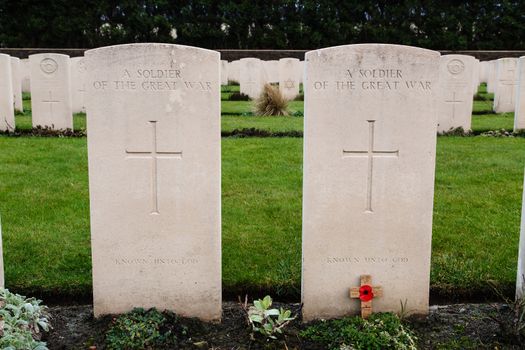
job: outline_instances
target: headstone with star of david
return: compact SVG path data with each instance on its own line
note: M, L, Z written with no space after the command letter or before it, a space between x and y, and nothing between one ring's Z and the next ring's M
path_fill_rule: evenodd
M362 312L360 304L348 297L348 288L355 286L361 275L372 275L375 286L381 286L385 291L384 296L373 300L374 312L401 311L400 301L406 301L406 313L428 314L434 180L436 145L438 77L440 56L438 52L414 47L380 44L343 45L306 53L303 209L303 250L302 296L304 320L335 318Z
M473 102L472 94L474 83L475 57L466 55L445 55L440 57L440 83L439 99L438 132L446 132L461 127L465 132L471 129L472 110Z
M292 101L299 93L300 70L299 67L300 63L299 59L291 58L283 58L279 60L279 89L284 97Z
M88 80L87 89L89 177L90 191L94 310L95 316L127 312L136 307L166 309L181 315L216 321L221 318L221 224L220 69L220 56L218 52L194 47L165 44L144 43L99 48L85 52Z

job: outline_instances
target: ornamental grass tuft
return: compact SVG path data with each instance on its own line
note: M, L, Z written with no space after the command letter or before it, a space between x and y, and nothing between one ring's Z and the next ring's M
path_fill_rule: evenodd
M288 101L281 93L278 88L266 83L261 94L255 101L255 114L263 116L289 116L288 105Z

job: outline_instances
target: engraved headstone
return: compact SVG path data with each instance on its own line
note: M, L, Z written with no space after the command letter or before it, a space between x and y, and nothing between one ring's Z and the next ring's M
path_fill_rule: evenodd
M86 112L85 102L86 98L86 83L85 85L86 77L86 72L85 61L84 57L75 57L71 59L71 87L72 105L72 109L73 113Z
M22 87L22 91L28 93L30 92L30 65L29 60L30 59L26 58L25 59L21 59L21 66Z
M262 65L262 61L256 58L244 58L240 60L240 92L248 96L253 99L258 98L262 91L265 81L264 77L265 75L264 70Z
M225 60L221 60L221 85L228 85L228 61Z
M279 68L280 70L279 62L278 60L271 60L267 61L262 61L264 66L265 72L267 78L267 82L270 83L279 83L280 75L280 73Z
M444 132L461 127L466 131L471 130L471 119L473 102L472 93L472 87L475 83L473 78L475 67L475 61L474 57L466 55L445 55L440 57L440 75L439 88L440 103L438 109L438 132Z
M21 72L21 66L20 59L16 57L11 57L12 84L13 93L14 99L14 108L19 111L23 111L22 85Z
M522 209L521 216L520 235L519 244L518 261L517 268L516 291L516 297L519 299L525 297L525 185L522 200Z
M11 56L5 54L0 54L0 131L14 131L15 127L14 107L14 103L12 83Z
M87 90L89 171L93 273L94 312L96 316L129 311L135 307L167 309L185 316L198 317L205 320L218 320L221 314L221 277L220 202L221 198L220 103L220 58L218 52L187 46L145 43L105 47L87 51L85 57L88 74Z
M279 89L284 97L288 99L293 100L299 93L300 67L299 69L300 63L299 59L291 58L284 58L279 60Z
M488 79L489 66L489 62L485 61L483 61L481 62L480 63L479 82L482 83L487 83Z
M73 123L70 84L70 57L62 54L44 53L29 56L31 71L31 93L32 121L33 127L41 126L56 129L73 129Z
M496 113L514 112L515 107L515 97L517 81L517 58L502 58L497 60L496 69L496 82L494 94L494 104L493 108Z
M487 92L490 93L494 93L495 89L496 81L496 64L497 60L492 60L488 62L489 64L487 82Z
M237 60L230 62L228 65L229 75L228 79L230 80L228 81L239 83L240 81L240 61L238 60Z
M303 278L302 285L303 319L333 318L358 313L360 308L359 300L348 298L348 289L359 284L361 275L373 275L375 285L383 286L385 294L374 302L374 311L401 311L400 301L405 302L407 313L428 313L437 115L436 100L439 60L439 52L407 46L375 44L365 44L334 47L307 52L306 57L305 94L305 129L303 203Z
M525 129L525 56L519 57L517 71L518 69L518 84L516 88L516 103L514 117L514 131L523 130Z

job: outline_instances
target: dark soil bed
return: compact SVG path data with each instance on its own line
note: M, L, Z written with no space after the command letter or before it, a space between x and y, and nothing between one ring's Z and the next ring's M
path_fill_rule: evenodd
M514 318L513 310L505 304L458 304L450 305L432 306L429 316L419 319L411 319L407 321L418 337L420 349L518 349L525 348L525 345L513 343L513 339L509 334L510 330L503 326ZM220 324L203 323L194 319L182 319L182 323L188 328L190 334L179 349L323 349L318 345L304 341L299 336L299 332L306 327L298 319L290 324L282 340L267 342L257 337L253 340L243 310L239 304L227 301L223 306L223 318ZM55 306L51 308L53 330L49 333L46 340L50 349L90 349L104 349L104 335L113 317L105 317L97 320L92 317L92 305L76 305L74 306ZM300 312L300 304L284 304L274 303L278 307L282 306L292 310L295 315Z

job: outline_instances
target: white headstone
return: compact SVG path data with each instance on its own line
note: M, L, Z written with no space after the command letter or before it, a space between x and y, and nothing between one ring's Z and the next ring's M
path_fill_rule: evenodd
M86 72L85 61L84 57L75 57L71 59L71 83L72 109L73 113L86 112L85 102L86 98L86 86L85 82L87 77L86 76Z
M36 54L29 57L31 69L31 93L32 121L33 127L42 126L46 126L55 129L72 129L73 125L71 95L70 82L70 60L69 56L61 54L45 53L43 54Z
M525 130L525 56L521 56L518 61L518 84L516 90L516 103L514 117L514 131L521 130Z
M493 60L488 62L489 66L488 70L487 85L487 92L490 93L494 93L495 89L496 81L496 64L497 60Z
M299 66L298 65L299 72L300 82L301 84L305 82L303 80L304 74L304 68L305 66L304 61L300 61Z
M22 91L28 93L30 92L30 67L29 60L30 59L26 58L25 59L21 59L22 85Z
M262 91L265 82L264 79L265 73L262 64L261 60L254 58L244 58L240 60L240 92L248 96L253 99L258 98Z
M14 131L15 127L14 104L12 84L12 80L11 59L9 55L5 54L0 54L0 125L0 131Z
M475 69L475 61L474 57L466 55L445 55L440 57L440 75L439 88L440 103L438 109L438 132L444 132L461 127L468 132L471 128L471 120L473 103L472 92L474 83L473 72Z
M291 58L283 58L278 61L279 65L279 89L284 97L288 99L293 100L299 93L300 77L299 72L300 74L300 63L299 59Z
M493 109L497 113L513 112L515 108L515 94L517 82L517 58L502 58L497 60L496 71L496 82L494 100L494 105Z
M220 54L215 51L186 46L147 43L112 46L86 51L85 56L88 73L88 140L94 307L95 315L122 313L137 307L167 309L185 316L198 317L205 320L218 320L221 315L221 219Z
M485 61L481 61L483 62L480 62L480 72L479 79L480 83L487 83L488 79L489 67L489 62Z
M11 57L12 82L13 93L14 97L14 106L15 110L21 111L22 113L23 109L22 86L21 67L20 59L16 57Z
M224 60L221 60L221 85L228 85L228 78L229 80L228 73L228 61Z
M240 62L239 60L235 60L235 61L230 62L228 66L229 72L229 81L240 83Z
M279 61L277 60L270 60L268 61L262 61L265 71L268 83L279 83L280 76L279 67Z
M472 95L476 95L478 91L480 83L480 62L478 59L474 58L473 68L472 73Z
M516 290L516 296L519 300L525 296L525 185L522 200L522 205L521 222L520 231L519 248L517 269Z
M303 198L303 279L302 283L303 319L333 318L356 313L361 309L359 299L349 299L349 289L360 285L360 275L371 275L374 286L383 286L384 296L372 300L374 312L401 311L400 302L406 302L406 312L424 314L428 312L437 116L435 105L440 56L438 52L407 46L376 44L365 44L333 47L306 53L304 167Z

